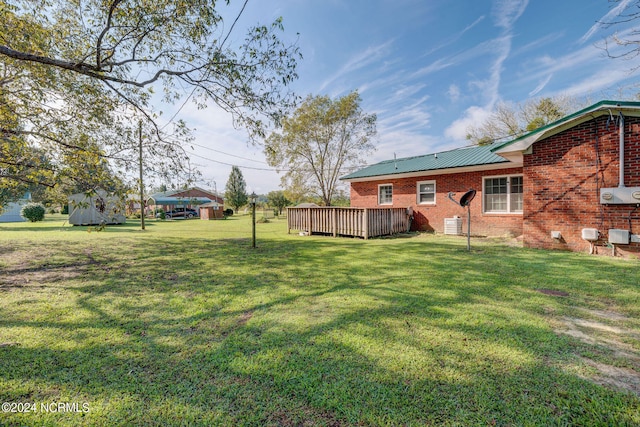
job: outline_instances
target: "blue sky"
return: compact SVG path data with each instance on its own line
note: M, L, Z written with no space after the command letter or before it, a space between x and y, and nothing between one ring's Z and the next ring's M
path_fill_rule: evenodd
M622 35L631 27L606 28L598 22L611 22L626 7L634 7L631 0L612 3L607 0L311 0L250 0L240 25L267 23L280 16L284 17L285 39L297 40L304 58L299 64L299 80L292 86L299 95L328 95L335 98L357 89L361 95L363 111L378 114L376 152L366 158L367 164L389 159L425 154L468 145L465 137L468 126L479 123L486 118L497 102L521 102L537 97L568 95L594 102L604 99L618 99L638 81L639 74L630 74L630 69L640 64L640 60L628 61L610 59L602 48L605 38L615 30ZM280 176L266 164L261 148L248 145L245 131L233 129L230 116L213 106L203 111L187 106L178 115L197 131L192 161L203 172L204 180L197 185L223 191L233 163L240 166L250 191L262 194L279 189Z

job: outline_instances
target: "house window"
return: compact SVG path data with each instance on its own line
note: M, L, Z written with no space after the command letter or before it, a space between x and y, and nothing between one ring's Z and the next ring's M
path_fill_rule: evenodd
M523 209L523 176L507 176L505 177L493 177L484 179L484 212L489 213L522 213Z
M392 203L393 186L390 184L378 185L378 205L388 205Z
M435 197L436 193L435 188L436 184L435 181L423 181L417 183L417 200L418 204L435 204Z

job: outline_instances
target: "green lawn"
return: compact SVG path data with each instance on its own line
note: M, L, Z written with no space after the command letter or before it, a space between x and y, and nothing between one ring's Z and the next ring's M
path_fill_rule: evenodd
M40 223L0 224L0 401L14 403L2 409L25 409L24 403L35 403L35 411L24 413L0 412L0 425L218 425L225 426L405 425L514 426L541 425L640 425L640 262L599 256L523 249L498 240L472 240L472 252L467 252L465 238L423 235L368 240L287 234L285 219L257 225L258 248L251 249L251 226L248 215L221 221L149 221L144 232L135 221L100 232L65 225L61 216Z

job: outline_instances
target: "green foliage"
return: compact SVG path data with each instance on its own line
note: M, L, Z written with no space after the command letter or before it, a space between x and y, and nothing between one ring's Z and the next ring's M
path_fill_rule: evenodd
M31 222L43 221L45 216L45 208L42 204L38 203L28 203L22 207L20 214L21 216Z
M226 184L225 191L225 203L232 207L236 212L241 207L247 204L249 200L246 190L246 184L242 172L237 166L233 166Z
M286 197L284 191L272 191L267 194L267 202L270 207L274 208L275 212L275 215L280 215L284 208L291 205L291 201Z
M279 18L269 25L258 25L246 29L246 38L233 33L243 31L239 23L244 7L232 8L230 2L161 0L144 2L59 0L42 2L0 0L0 169L9 171L0 178L0 188L9 188L7 180L14 186L11 197L24 192L19 186L35 184L58 188L49 197L59 203L70 186L78 191L109 186L111 182L97 185L106 169L118 170L120 179L133 187L138 166L139 125L141 129L144 167L146 176L193 176L197 171L190 170L183 145L193 138L184 121L177 121L168 126L158 124L159 113L152 104L153 91L163 91L162 102L172 104L182 97L188 86L191 98L203 109L211 101L232 115L235 124L246 129L252 138L262 137L271 124L277 123L296 97L287 88L297 77L297 61L301 58L298 47L282 40L283 24Z
M283 119L282 133L273 132L266 141L264 151L270 166L286 170L282 178L283 185L288 191L305 196L319 196L326 207L331 205L340 184L339 178L352 168L361 166L364 162L364 158L375 149L372 140L376 133L376 114L364 114L360 106L361 100L357 90L333 101L327 96L307 97L300 107L290 117Z
M564 117L568 112L551 98L542 98L534 106L528 118L528 123L526 127L526 131L532 131L546 125L556 121Z
M235 210L228 208L223 211L224 218L233 216Z

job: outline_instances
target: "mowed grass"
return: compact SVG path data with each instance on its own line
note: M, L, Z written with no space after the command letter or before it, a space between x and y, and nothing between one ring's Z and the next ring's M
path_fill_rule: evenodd
M640 312L639 261L571 253L528 250L497 240L473 239L470 254L464 238L414 234L402 237L367 240L287 234L285 219L257 225L257 248L251 249L251 224L247 215L222 221L150 221L143 232L136 221L97 232L64 224L62 216L40 223L0 224L0 402L34 403L36 410L25 413L0 412L0 425L91 426L129 425L276 426L405 425L516 426L539 425L640 425ZM46 412L40 404L70 404L57 412Z

